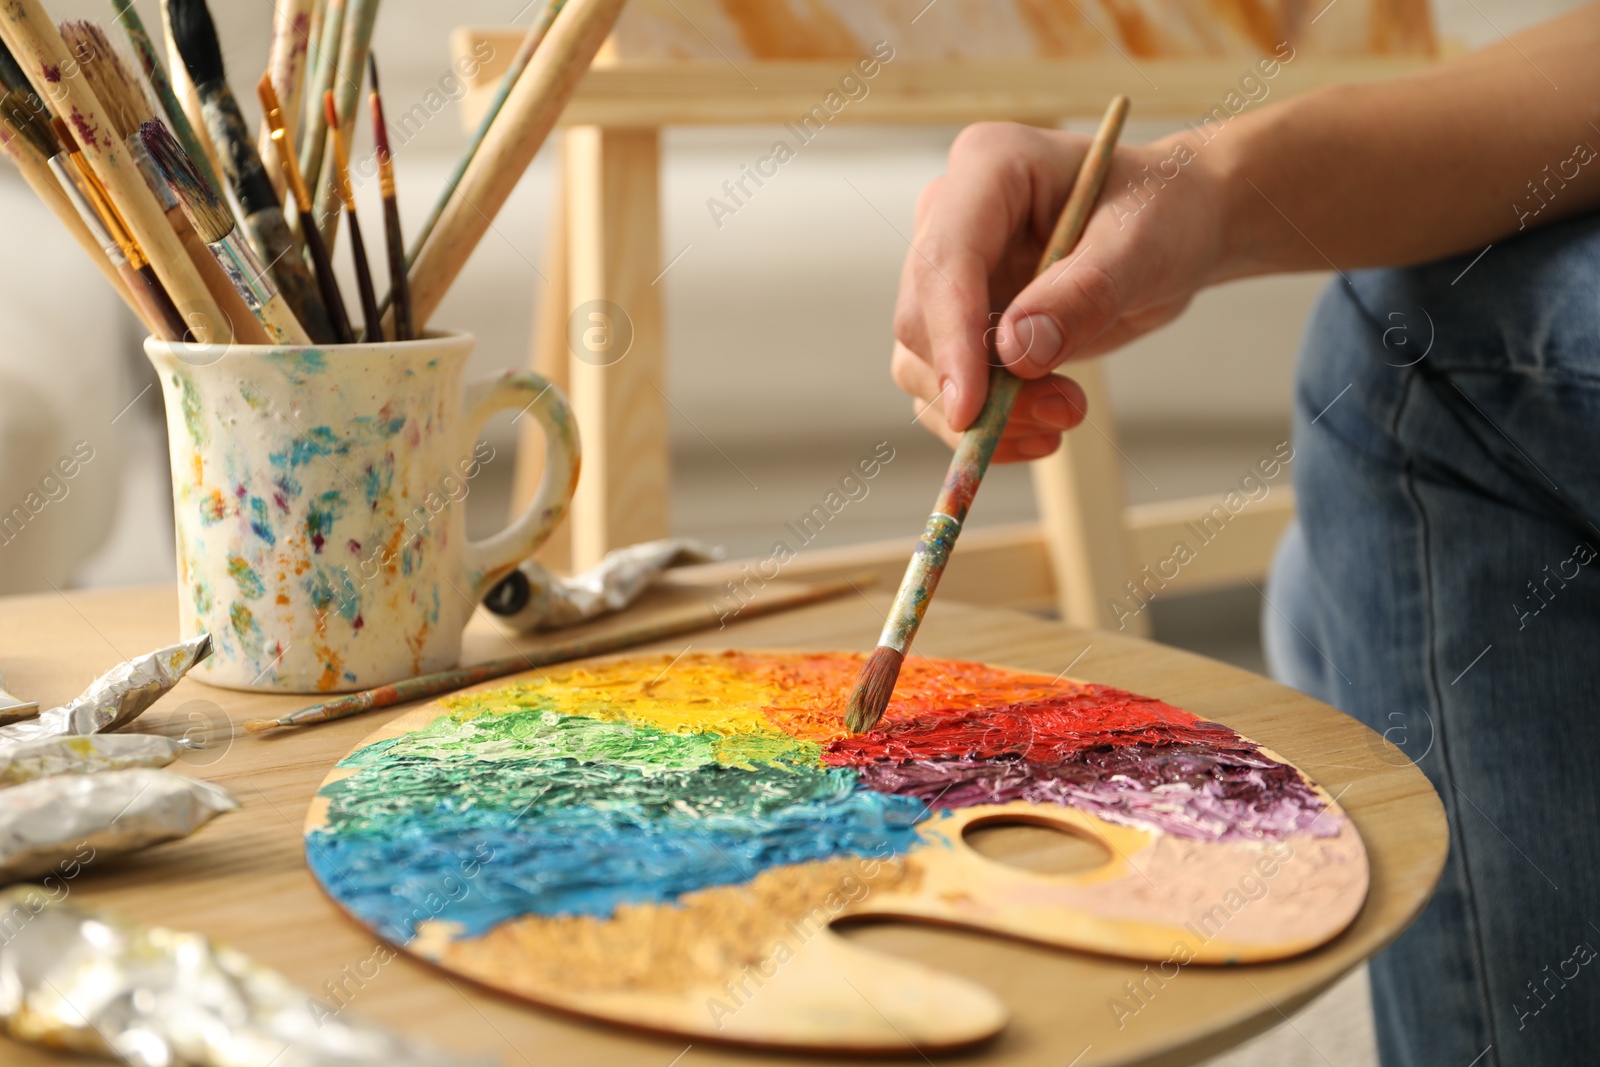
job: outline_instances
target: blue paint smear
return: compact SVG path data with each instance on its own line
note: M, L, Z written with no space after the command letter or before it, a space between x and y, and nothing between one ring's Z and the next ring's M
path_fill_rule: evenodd
M250 527L253 533L269 546L275 546L276 536L271 527L271 520L266 502L261 497L251 497L249 501L250 513Z
M392 942L409 942L420 922L432 919L461 923L468 936L478 936L502 922L525 915L610 917L621 904L669 904L683 894L708 887L742 884L767 868L847 856L885 858L911 850L921 840L914 826L930 814L920 800L863 789L853 769L786 762L739 768L711 764L689 767L636 766L571 758L517 759L518 736L539 732L539 711L489 717L528 720L509 734L490 740L488 752L421 755L399 738L360 750L340 765L361 767L360 773L324 787L320 794L330 800L329 825L308 835L308 860L319 881L347 908ZM638 726L631 733L650 735L653 728Z

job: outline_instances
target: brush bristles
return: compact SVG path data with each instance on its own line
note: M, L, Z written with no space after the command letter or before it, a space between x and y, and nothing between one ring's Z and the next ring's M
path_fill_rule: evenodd
M154 108L140 81L123 60L101 26L91 21L70 21L60 24L61 35L78 61L91 89L107 113L119 137L125 139L135 134L142 123L155 117Z
M888 647L879 646L871 653L863 667L847 706L846 725L853 733L860 734L872 730L882 718L892 696L904 659L904 654Z
M43 105L35 94L8 89L0 89L0 120L6 128L48 159L62 150L47 119Z
M172 37L192 81L197 88L224 80L225 74L222 53L214 22L204 0L170 0L168 8Z
M193 161L163 122L149 121L140 126L140 138L151 158L190 219L195 230L205 244L212 244L226 237L236 227L232 215L217 193L199 172Z
M0 40L0 82L6 87L18 92L30 89L31 83L11 52L4 42Z

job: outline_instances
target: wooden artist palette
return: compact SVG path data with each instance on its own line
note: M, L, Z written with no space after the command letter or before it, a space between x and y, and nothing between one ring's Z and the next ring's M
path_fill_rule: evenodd
M1081 682L970 663L910 657L885 720L868 736L847 736L839 713L862 658L838 653L736 653L606 659L535 672L412 709L369 737L328 775L306 819L308 862L328 894L376 934L439 966L511 995L595 1018L706 1039L774 1046L894 1051L956 1047L984 1040L1005 1026L1006 1007L975 982L863 948L827 929L835 918L893 917L960 925L1068 949L1146 960L1168 980L1185 966L1272 961L1310 950L1341 933L1363 905L1369 878L1366 854L1352 822L1327 794L1278 757L1230 730L1155 700ZM1107 862L1071 876L1030 872L983 857L965 841L964 831L992 822L1040 823L1100 842Z

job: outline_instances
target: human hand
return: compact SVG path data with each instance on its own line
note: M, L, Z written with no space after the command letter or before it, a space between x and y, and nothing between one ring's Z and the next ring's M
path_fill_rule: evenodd
M920 424L952 445L977 416L986 396L991 352L1025 383L993 461L1009 462L1039 458L1056 450L1062 432L1079 424L1085 416L1085 393L1072 379L1051 373L1066 360L1108 352L1177 316L1198 289L1216 278L1224 247L1219 180L1183 139L1117 148L1097 206L1076 249L1035 280L1034 272L1091 138L1087 136L1008 123L983 123L964 129L951 148L947 173L929 184L919 199L915 235L903 268L895 316L894 380L915 399Z

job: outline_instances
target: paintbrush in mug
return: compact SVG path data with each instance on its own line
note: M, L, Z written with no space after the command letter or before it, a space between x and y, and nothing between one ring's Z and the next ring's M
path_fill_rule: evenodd
M351 251L363 313L364 323L363 341L370 342L380 341L381 318L377 304L374 286L349 174L348 156L342 131L338 122L335 97L330 89L324 98L331 154L332 174L338 194L349 217L349 231Z
M713 608L696 603L644 623L637 623L606 632L578 637L475 665L431 673L302 708L282 718L246 720L243 727L252 734L287 726L302 726L345 718L371 710L446 693L514 673L631 648L654 641L722 626L724 618ZM855 591L875 581L875 574L867 573L756 599L742 606L739 613L741 620L769 615L829 600Z
M273 7L273 24L267 71L285 111L285 123L289 130L289 141L297 153L303 138L303 124L301 110L304 105L303 91L309 51L309 32L315 5L314 0L275 0ZM271 150L271 128L263 121L257 136L258 152L264 156ZM280 177L269 174L280 197L287 192Z
M460 180L427 243L420 249L409 277L415 328L424 328L554 126L606 40L624 6L624 0L568 0L522 75L518 78Z
M362 91L361 72L366 69L380 0L350 0L335 67L340 75L331 90L335 92L336 107L331 118L324 107L321 116L327 124L325 130L337 128L347 144L353 137ZM335 245L342 212L333 163L324 145L324 150L316 161L317 169L302 167L313 188L316 201L314 213L324 241L330 248Z
M196 167L213 189L222 190L223 185L173 89L171 80L133 4L128 0L110 0L116 17L125 32L149 84L154 91L163 117L195 162Z
M156 121L143 124L139 136L162 177L195 228L197 234L273 342L289 345L307 345L312 343L250 245L239 232L236 222L217 190L201 174L196 160L188 154L165 124Z
M320 174L321 162L325 148L326 122L321 102L323 96L341 76L348 80L353 76L359 89L361 77L354 72L341 70L338 62L345 34L346 0L324 0L315 52L310 61L305 90L299 159L303 174Z
M338 336L313 277L289 231L281 205L245 123L237 101L226 80L220 44L205 0L171 0L169 8L174 41L199 94L208 131L224 156L224 166L254 239L255 251L265 260L285 300L315 343L332 343Z
M385 239L391 286L390 294L394 341L412 340L415 335L415 324L407 264L397 202L392 154L390 150L375 57L369 51L368 66L371 88L370 99L385 225ZM375 334L381 339L381 322Z
M528 65L537 49L545 38L552 23L565 5L566 0L551 0L529 28L501 79L495 93L460 159L447 179L431 212L418 232L407 260L408 265L414 265L417 257L430 235L519 78Z
M14 91L0 92L0 148L13 162L26 182L79 244L128 308L152 334L157 332L147 310L137 302L125 279L106 252L106 242L99 238L64 191L47 160L56 150L53 132L48 130L41 136L36 127L42 124L27 121L26 114L33 113Z
M56 113L69 116L75 128L86 131L79 148L175 306L191 313L190 328L204 342L220 335L219 324L203 320L198 312L214 305L201 277L130 157L126 146L108 134L109 121L86 79L79 77L46 78L46 71L57 71L76 62L38 0L8 0L0 6L0 34L39 95Z
M216 343L267 344L270 339L221 267L201 240L139 138L139 126L156 118L155 110L143 88L119 56L101 27L89 21L63 22L59 31L80 61L79 68L109 115L114 132L121 137L198 271L217 307L201 311L209 321L214 317L222 331Z
M943 486L899 588L878 643L865 664L847 703L846 722L850 730L860 734L874 728L886 710L905 658L931 600L970 507L1015 404L1022 382L1001 365L991 367L987 399L975 422L963 433L954 453ZM1119 95L1111 101L1082 161L1036 271L1035 277L1069 254L1081 237L1112 161L1112 155L1128 111L1129 98Z
M50 166L64 190L79 209L84 221L101 240L106 253L156 327L156 334L165 339L194 340L193 336L149 260L132 235L110 196L83 156L65 123L57 117L50 126L61 151L50 159Z
M313 215L313 202L288 139L280 105L268 74L264 74L258 85L258 95L263 106L264 116L272 132L272 140L289 188L297 205L303 240L311 258L314 275L333 326L336 342L346 344L354 343L355 339L333 269L330 255Z

